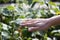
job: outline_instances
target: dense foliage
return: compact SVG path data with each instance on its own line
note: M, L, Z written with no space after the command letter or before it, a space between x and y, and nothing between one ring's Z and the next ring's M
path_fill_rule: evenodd
M49 18L55 15L59 15L60 13L60 9L59 8L60 4L57 4L53 2L49 1L48 2L43 0L17 0L16 2L18 3L16 5L12 5L2 8L0 8L0 40L33 40L34 39L39 40L37 39L42 40L47 40L49 37L51 39L56 38L58 40L60 36L60 25L55 26L57 27L53 26L47 30L46 31L42 31L30 32L27 30L29 28L27 26L22 28L21 27L20 25L22 22L23 21L26 19L30 19L28 20L32 19L37 18Z
M0 0L0 4L12 3L15 3L17 1L15 0Z
M60 2L60 0L50 0L53 2Z

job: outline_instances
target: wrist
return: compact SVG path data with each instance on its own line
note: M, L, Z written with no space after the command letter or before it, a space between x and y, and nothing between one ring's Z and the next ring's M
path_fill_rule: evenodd
M57 16L56 16L49 18L50 22L52 26L55 25L59 25L60 23L60 15L59 15Z
M48 23L49 27L53 26L53 20L50 18L48 18Z
M50 19L49 17L49 22L51 26L55 25L56 24L55 21L56 23L56 18L52 17Z

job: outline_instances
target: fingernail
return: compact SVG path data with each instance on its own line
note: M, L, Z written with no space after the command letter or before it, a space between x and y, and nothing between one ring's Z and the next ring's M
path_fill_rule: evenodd
M34 29L34 27L32 27L27 29L30 31L33 31Z
M28 31L31 31L31 28L28 28Z

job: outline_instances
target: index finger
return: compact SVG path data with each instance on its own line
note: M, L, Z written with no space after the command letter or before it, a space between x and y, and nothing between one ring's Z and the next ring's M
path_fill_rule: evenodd
M34 20L30 20L28 21L23 22L22 21L21 26L35 26L33 25L39 22L39 21Z

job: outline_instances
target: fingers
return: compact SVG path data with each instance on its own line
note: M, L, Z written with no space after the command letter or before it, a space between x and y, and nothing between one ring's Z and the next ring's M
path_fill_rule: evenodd
M40 29L39 27L31 27L27 30L31 32L33 31L36 31Z
M34 26L34 23L26 23L24 24L19 25L22 26L28 26L29 27Z
M33 19L29 20L26 20L19 25L25 26L26 24L26 26L29 25L30 25L43 22L43 23L47 20L41 19Z
M31 27L27 29L29 30L28 31L32 32L35 31L42 31L40 30L44 31L48 29L49 28L43 27Z
M33 26L39 22L40 21L34 20L29 20L27 21L23 21L25 22L21 23L21 26Z

